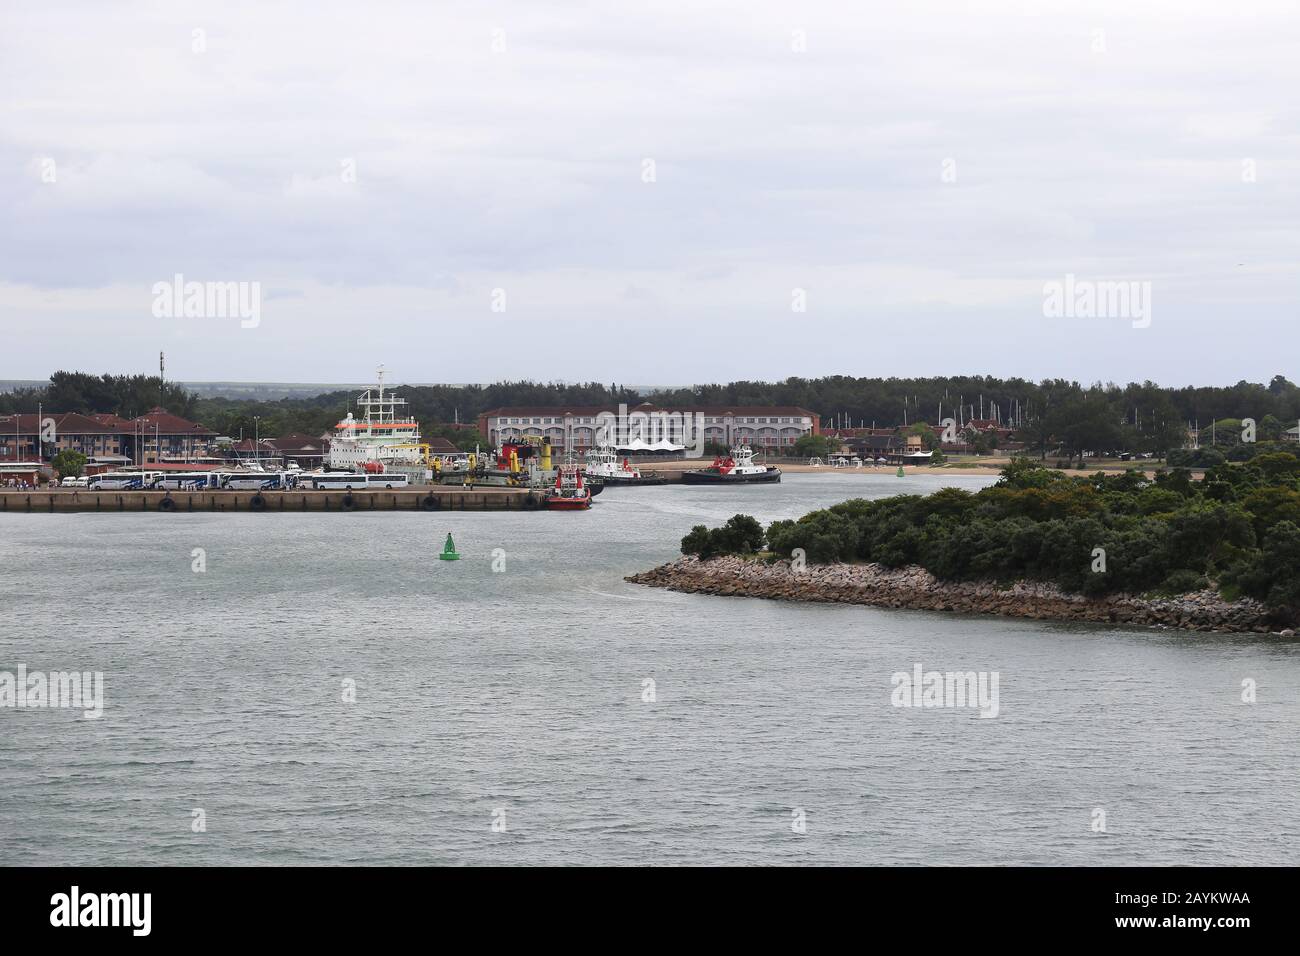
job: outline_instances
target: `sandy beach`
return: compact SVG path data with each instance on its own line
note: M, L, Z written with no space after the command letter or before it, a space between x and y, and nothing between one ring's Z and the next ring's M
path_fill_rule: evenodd
M1009 463L1009 459L980 459L973 462L968 461L960 464L928 465L904 465L904 476L941 474L996 477L1003 468ZM796 474L895 474L897 465L877 465L858 468L848 467L816 466L780 463L778 467L785 473ZM1075 469L1060 469L1063 473L1074 476L1084 476L1100 472L1106 474L1122 474L1128 470L1141 470L1149 477L1154 475L1156 469L1148 462L1139 469L1132 469L1121 462L1108 462L1099 467L1091 467L1082 471ZM647 463L641 463L637 466L646 471L676 471L703 468L712 464L713 458Z

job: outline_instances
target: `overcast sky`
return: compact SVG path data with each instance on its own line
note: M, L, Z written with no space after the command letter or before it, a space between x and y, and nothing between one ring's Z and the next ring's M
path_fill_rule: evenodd
M1211 384L1300 373L1300 11L1290 2L691 2L615 3L468 2L0 3L0 378L42 378L57 368L120 372L153 371L164 349L170 378L188 380L363 381L383 362L399 382L463 382L519 378L674 383L828 375L986 374ZM179 273L189 282L260 282L260 323L247 329L237 316L156 316L154 285ZM1075 280L1150 283L1150 318L1045 316L1044 283Z

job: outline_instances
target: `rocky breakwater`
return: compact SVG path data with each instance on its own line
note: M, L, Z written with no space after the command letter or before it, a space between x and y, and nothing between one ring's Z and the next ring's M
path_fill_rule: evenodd
M1203 631L1277 633L1276 625L1270 626L1266 606L1250 598L1227 602L1212 589L1165 598L1122 594L1092 597L1069 593L1050 583L1023 581L1008 586L990 582L943 582L916 565L893 570L877 564L810 565L798 571L787 561L768 561L730 556L701 560L691 555L627 578L628 582L686 592L803 601L847 603L884 607L988 614L1037 619L1166 627ZM1290 638L1294 631L1277 632Z

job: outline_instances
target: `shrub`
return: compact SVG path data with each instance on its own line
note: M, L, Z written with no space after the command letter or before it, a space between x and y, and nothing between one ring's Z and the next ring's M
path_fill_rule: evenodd
M765 543L765 535L761 525L754 517L738 514L730 518L724 526L712 533L717 535L716 549L719 553L734 554L752 553L762 549Z
M805 550L807 560L813 563L826 563L852 560L858 556L859 526L851 517L828 510L822 510L805 515L796 522L786 521L776 522L768 529L768 539L773 551L788 558L796 547Z
M1170 573L1160 585L1159 590L1167 594L1176 595L1197 591L1206 587L1208 583L1204 576L1194 571L1187 569L1179 569Z
M997 485L974 493L946 488L929 496L903 495L872 501L857 498L798 518L773 522L766 532L751 516L736 515L717 529L695 526L682 542L682 551L706 559L717 554L750 554L766 546L784 558L800 547L812 563L870 560L891 568L918 563L942 580L1027 578L1054 582L1066 589L1087 594L1160 591L1179 593L1200 589L1216 578L1226 593L1250 595L1268 603L1277 615L1294 617L1300 604L1300 462L1294 455L1270 451L1247 466L1217 464L1196 482L1184 467L1158 474L1154 483L1135 470L1116 476L1066 476L1020 458L1007 467ZM1105 563L1094 560L1104 549Z
M1026 457L1015 457L1002 471L998 486L1016 488L1044 487L1064 478L1059 472L1045 467L1038 462Z
M763 530L758 521L750 516L737 514L719 528L709 529L703 525L697 525L682 539L681 550L683 554L694 555L706 560L716 555L750 554L762 549L765 542Z
M1227 460L1223 452L1211 447L1206 447L1195 449L1176 449L1170 450L1167 456L1167 463L1172 467L1195 468L1207 468L1222 464Z
M691 530L681 541L681 552L686 555L695 555L705 560L714 555L713 539L710 531L705 525L696 525Z

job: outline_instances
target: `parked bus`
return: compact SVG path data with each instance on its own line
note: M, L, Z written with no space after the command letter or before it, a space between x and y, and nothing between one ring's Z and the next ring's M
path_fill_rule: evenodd
M399 473L373 474L351 473L325 473L310 476L311 486L319 490L361 490L369 488L401 488L409 486L409 476Z
M297 477L286 472L271 472L259 473L238 472L222 474L220 487L232 490L255 490L259 491L284 490L297 486Z
M153 488L163 490L200 490L217 487L216 475L211 472L206 471L202 472L182 473L173 473L165 475L155 480L152 485Z
M101 490L138 490L144 487L146 479L145 475L141 473L110 472L92 476L89 480L87 488Z
M345 490L362 489L367 486L366 475L348 472L337 472L310 475L310 482L313 489L320 490Z

